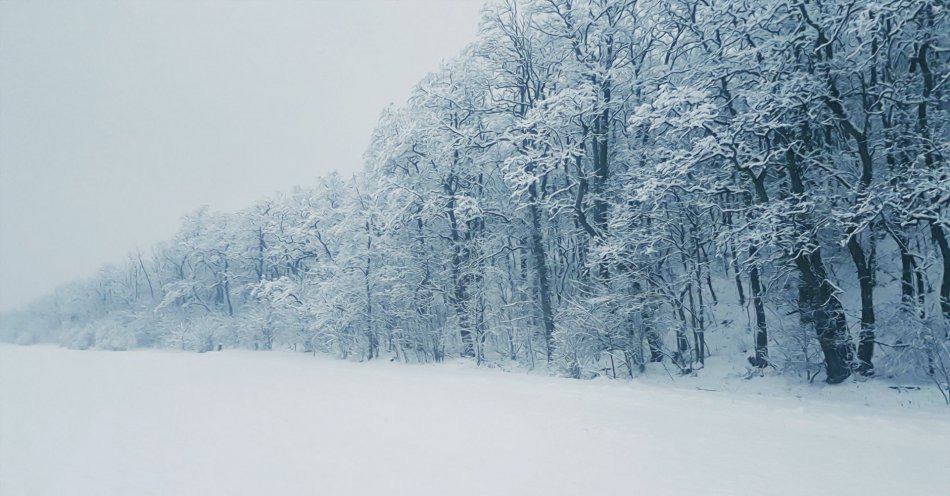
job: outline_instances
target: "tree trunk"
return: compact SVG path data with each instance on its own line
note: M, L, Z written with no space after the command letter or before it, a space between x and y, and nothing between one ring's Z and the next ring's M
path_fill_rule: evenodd
M450 224L453 255L452 260L452 270L454 289L450 299L456 314L462 345L461 356L467 358L476 357L469 312L468 276L464 272L463 264L468 260L468 247L462 245L463 240L460 231L460 227L455 213L456 203L455 191L456 181L454 171L445 181L443 185L445 191L449 198L446 209ZM458 160L458 152L454 151L453 170Z
M802 311L808 312L808 320L814 325L824 357L827 377L826 381L830 384L841 383L851 375L850 363L853 359L853 346L848 331L843 307L837 297L834 287L829 281L820 252L817 248L809 253L801 253L793 259L801 275L800 295L806 296Z
M763 293L758 265L755 261L759 248L756 244L752 244L749 249L750 261L750 287L756 323L755 336L755 357L749 357L750 365L759 368L767 367L769 359L767 323L762 294ZM760 204L767 204L769 200L767 191L764 184L765 178L764 172L752 177L756 201ZM803 300L801 290L799 305L801 306L803 301L807 300L807 296Z
M762 299L762 290L758 266L754 259L758 248L754 246L750 248L750 259L752 261L750 268L750 285L753 305L756 322L755 335L755 357L749 359L751 364L755 367L759 368L763 368L767 366L769 362L768 341L768 336L765 311Z
M853 359L853 344L850 339L843 307L837 297L835 288L828 279L827 271L822 259L820 245L814 233L813 223L807 214L800 214L796 220L799 225L798 232L809 233L810 240L803 246L797 247L793 260L800 273L799 306L803 314L803 321L808 321L814 326L824 357L828 384L836 384L842 382L851 375L850 365ZM792 194L804 196L804 183L795 150L789 148L786 152L786 169L789 174Z
M931 231L933 239L936 241L943 260L943 268L942 281L940 291L940 307L944 318L945 326L950 326L950 242L944 230L939 224L931 223Z
M857 239L857 233L849 238L847 245L853 261L857 269L861 300L861 330L859 336L858 355L858 372L864 375L873 375L874 371L872 360L874 350L875 332L875 315L873 305L873 265L865 256L864 251Z
M537 276L539 297L542 316L542 329L545 342L547 363L551 363L554 345L553 341L554 323L551 299L551 292L546 260L546 255L541 230L539 209L535 201L536 195L535 185L530 186L531 198L529 205L529 209L531 220L531 249Z

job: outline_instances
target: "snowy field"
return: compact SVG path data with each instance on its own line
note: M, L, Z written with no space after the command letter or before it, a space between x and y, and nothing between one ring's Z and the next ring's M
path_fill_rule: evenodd
M0 495L224 495L291 494L334 495L506 495L711 494L716 495L947 494L950 459L950 409L871 408L852 402L720 392L615 381L577 381L480 369L468 365L408 366L385 362L358 364L301 354L228 351L204 354L146 351L124 352L74 351L50 347L0 346Z

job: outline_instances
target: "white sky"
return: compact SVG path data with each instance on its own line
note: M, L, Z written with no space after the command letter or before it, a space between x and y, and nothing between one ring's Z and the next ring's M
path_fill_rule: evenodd
M129 251L172 237L181 216L204 204L220 210L237 210L276 191L311 182L318 175L335 169L346 174L360 169L362 155L383 106L403 102L416 82L475 38L482 0L340 1L311 2L30 2L0 1L0 311L18 306L72 279L91 275L104 263L121 261Z

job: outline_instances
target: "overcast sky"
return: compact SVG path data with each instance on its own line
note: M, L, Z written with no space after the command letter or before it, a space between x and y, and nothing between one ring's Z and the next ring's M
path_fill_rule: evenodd
M415 83L474 39L482 0L340 1L309 2L28 2L0 1L0 311L16 307L72 279L91 275L104 263L121 261L130 250L143 249L174 234L181 216L204 204L220 210L238 210L273 192L312 182L316 176L334 170L349 174L361 168L361 157L382 108L391 102L402 103Z

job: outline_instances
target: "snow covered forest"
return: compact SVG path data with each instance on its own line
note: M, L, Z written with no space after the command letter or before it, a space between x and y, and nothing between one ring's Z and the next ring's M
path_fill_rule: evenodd
M52 342L75 348L293 349L360 361L436 362L461 357L479 363L504 363L576 378L638 376L662 364L673 374L700 374L709 361L746 361L750 375L773 373L838 384L853 375L898 377L937 385L950 403L950 12L938 0L673 0L510 0L485 6L476 43L422 79L406 105L385 109L364 158L364 171L351 178L329 175L315 184L272 196L238 212L220 213L201 208L185 218L176 237L2 316L1 340L25 344Z

